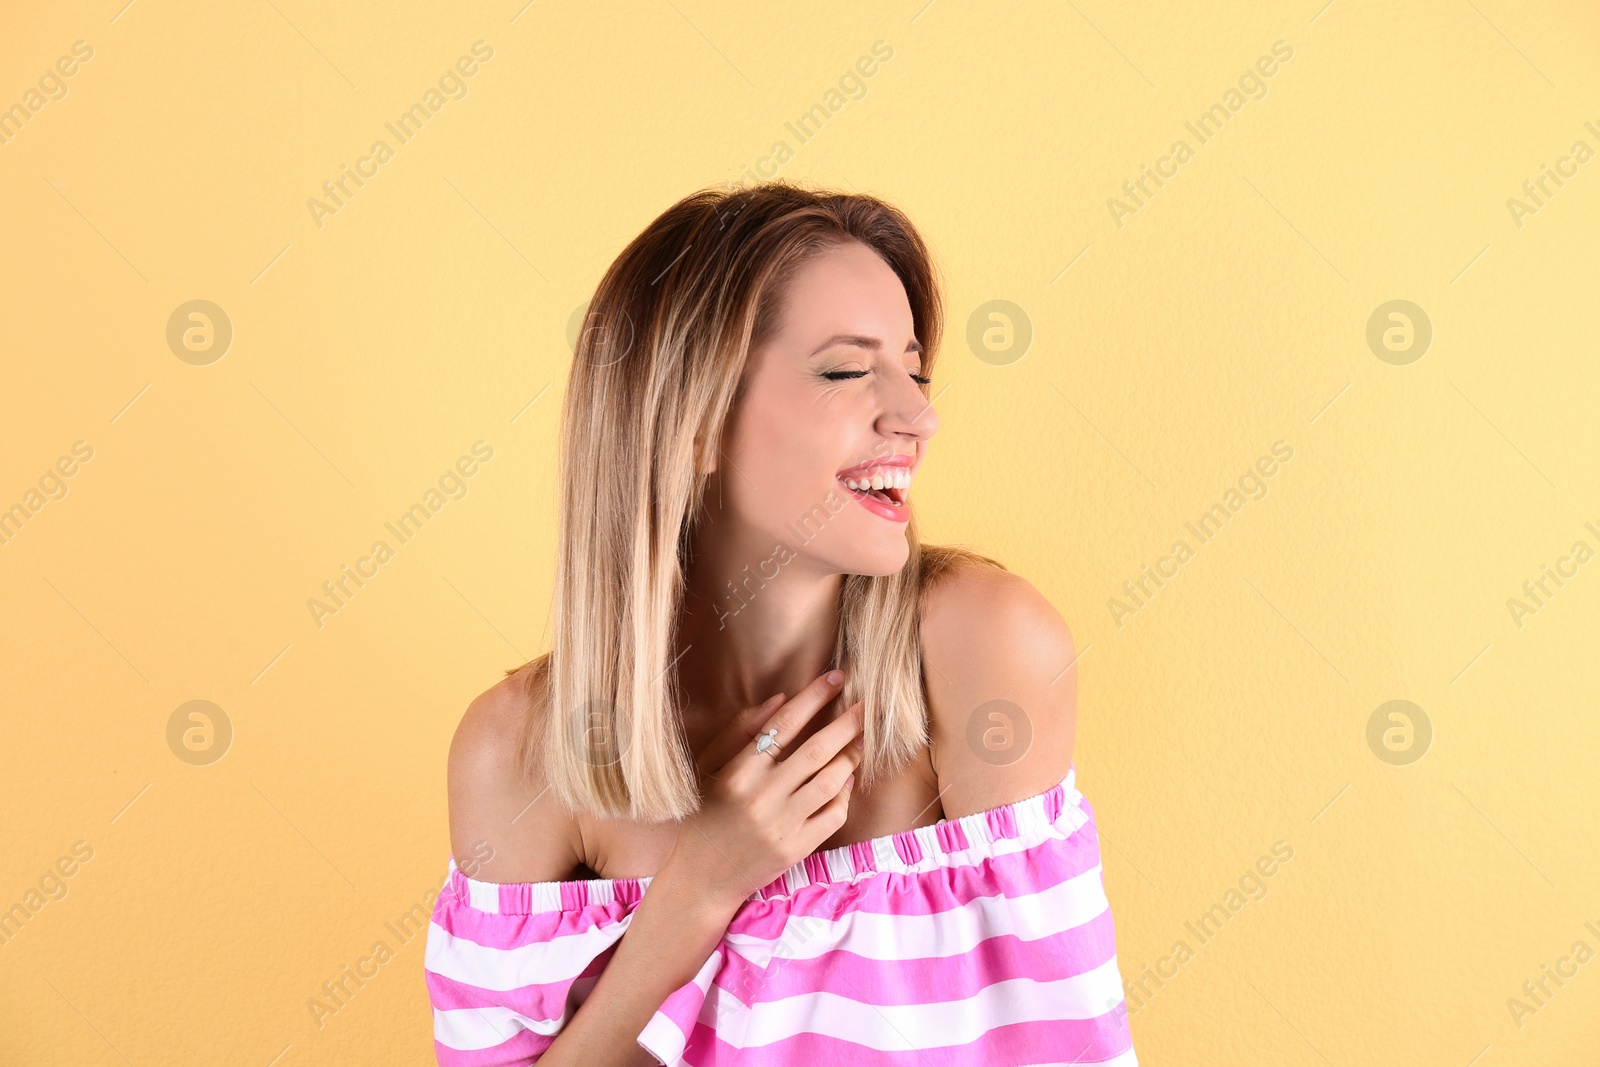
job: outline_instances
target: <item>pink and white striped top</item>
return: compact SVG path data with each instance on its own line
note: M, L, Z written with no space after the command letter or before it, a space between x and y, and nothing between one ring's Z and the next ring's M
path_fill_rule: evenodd
M745 901L696 977L671 994L638 1036L638 1043L666 1066L825 1064L978 1065L1110 1064L1136 1067L1091 805L1074 787L1075 765L1061 782L1039 795L982 812L811 854ZM435 903L425 954L425 978L433 1009L436 1056L441 1067L493 1067L534 1064L590 993L652 879L602 879L506 884L477 881L464 875L451 859L447 884Z

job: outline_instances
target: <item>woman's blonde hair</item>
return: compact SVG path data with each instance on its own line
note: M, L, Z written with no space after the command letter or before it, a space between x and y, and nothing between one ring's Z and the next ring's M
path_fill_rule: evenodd
M878 252L903 283L929 375L941 335L942 306L935 266L919 234L898 210L875 197L812 191L779 180L736 191L705 189L686 197L656 218L613 262L596 289L577 343L561 419L558 555L552 606L552 649L519 669L539 679L546 713L528 720L521 753L525 773L538 769L568 810L651 821L676 820L697 810L700 800L696 767L678 718L681 698L672 651L684 584L684 564L706 482L702 459L716 446L738 393L747 354L776 328L783 290L800 265L829 248L855 240ZM919 635L920 595L940 572L963 560L998 566L993 560L954 546L921 546L914 516L905 531L912 550L903 569L887 576L845 575L833 664L847 673L844 705L865 701L864 756L858 775L863 788L903 765L928 742Z

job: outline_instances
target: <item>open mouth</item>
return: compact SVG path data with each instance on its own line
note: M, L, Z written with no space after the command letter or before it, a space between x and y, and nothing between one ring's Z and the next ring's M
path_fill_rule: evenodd
M864 490L858 488L851 491L875 500L888 506L899 507L905 504L905 490L900 488L871 489L870 487ZM851 488L847 482L845 488Z
M896 512L905 508L912 479L910 457L897 457L900 461L872 462L840 472L836 477L843 486L864 503L870 502L874 505Z

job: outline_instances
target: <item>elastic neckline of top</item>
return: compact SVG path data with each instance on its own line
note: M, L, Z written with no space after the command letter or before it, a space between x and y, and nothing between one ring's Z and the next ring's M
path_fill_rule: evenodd
M747 902L781 899L808 885L852 882L880 873L914 874L1030 847L1046 837L1069 835L1091 819L1082 795L1075 787L1076 764L1072 764L1061 782L1034 796L983 811L812 853L747 898ZM530 914L551 911L578 911L591 905L636 905L654 877L501 883L470 878L459 869L452 855L444 893L452 893L462 903L485 913Z

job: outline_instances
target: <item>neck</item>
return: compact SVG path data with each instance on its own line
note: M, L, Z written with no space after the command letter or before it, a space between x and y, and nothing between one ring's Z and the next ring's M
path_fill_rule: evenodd
M706 522L697 529L686 577L685 595L676 639L677 673L689 708L721 721L780 692L792 697L831 665L837 631L842 574L821 572L789 548L772 545L768 536Z

